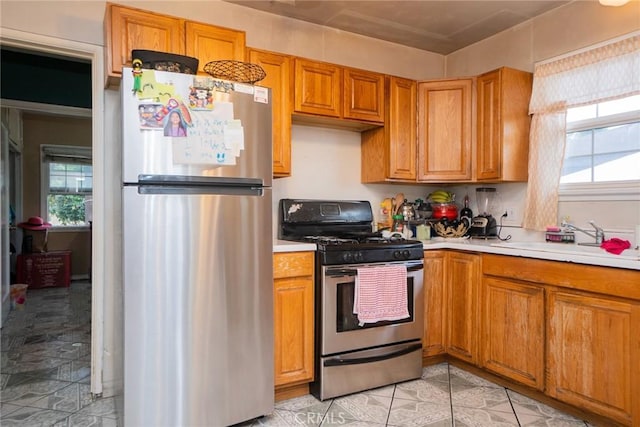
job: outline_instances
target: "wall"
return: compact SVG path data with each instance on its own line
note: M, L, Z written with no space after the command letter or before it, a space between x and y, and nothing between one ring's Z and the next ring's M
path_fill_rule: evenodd
M23 162L23 204L24 220L31 216L43 216L40 197L41 188L40 145L44 144L55 145L91 146L91 118L76 118L28 113L24 113L23 118L23 139L24 143ZM48 232L48 251L65 250L72 250L71 264L72 268L72 276L86 277L90 269L90 234L88 229L77 231L67 231L53 229Z
M622 7L605 7L594 1L575 1L479 42L448 55L446 59L446 75L451 77L477 75L503 66L507 66L533 72L535 62L541 61L640 30L640 1L635 0ZM593 202L561 200L559 206L559 218L568 215L575 224L589 228L587 221L592 220L604 228L608 235L633 239L632 229L635 224L640 224L640 193L631 196L621 197L616 200ZM526 184L496 185L501 194L505 208L513 209L516 213L515 218L508 218L506 224L519 225L522 221L526 191ZM578 233L577 240L591 240L588 236Z

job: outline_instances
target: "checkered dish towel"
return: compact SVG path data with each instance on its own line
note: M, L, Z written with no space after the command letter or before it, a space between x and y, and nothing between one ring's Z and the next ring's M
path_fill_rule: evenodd
M381 267L358 268L355 283L354 305L353 312L357 315L360 327L367 323L373 323L384 320L398 320L408 318L407 273L405 266L385 266Z

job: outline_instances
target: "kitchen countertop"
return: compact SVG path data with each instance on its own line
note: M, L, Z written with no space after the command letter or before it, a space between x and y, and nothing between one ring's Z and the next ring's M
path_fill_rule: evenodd
M512 247L496 246L494 244L505 244L497 240L472 239L456 238L444 238L439 237L423 241L424 250L449 249L523 257L600 266L640 270L640 254L638 250L628 250L624 252L626 258L619 258L602 250L602 256L584 255L573 253L553 252L545 250L524 249ZM316 245L312 243L303 243L280 240L274 240L274 252L316 251ZM565 249L567 244L557 243L552 243L548 245L560 245L557 249ZM517 242L508 241L507 245L511 244L517 245ZM626 254L630 254L636 259L630 259Z

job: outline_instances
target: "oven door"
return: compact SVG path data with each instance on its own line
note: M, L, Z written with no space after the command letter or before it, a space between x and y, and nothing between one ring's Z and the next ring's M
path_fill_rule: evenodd
M350 265L328 266L323 267L321 282L322 291L321 312L322 319L320 351L322 356L351 351L406 341L420 339L423 333L423 260L412 260L399 262L375 263L363 265ZM404 265L407 270L407 289L409 318L392 321L383 321L359 326L357 316L353 313L355 286L355 280L358 268L369 268L390 265Z

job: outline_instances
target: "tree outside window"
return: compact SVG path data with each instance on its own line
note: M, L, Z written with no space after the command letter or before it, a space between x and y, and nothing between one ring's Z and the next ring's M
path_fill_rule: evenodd
M55 226L87 226L91 218L92 186L92 169L90 153L85 147L44 146L43 151L43 171L46 175L46 182L43 187L47 189L46 202L47 220Z

